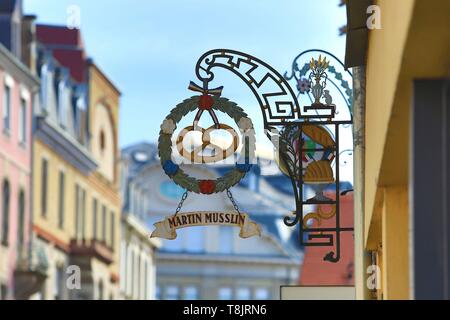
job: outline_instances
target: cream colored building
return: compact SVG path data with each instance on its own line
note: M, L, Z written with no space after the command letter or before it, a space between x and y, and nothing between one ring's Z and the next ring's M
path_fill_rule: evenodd
M146 153L141 152L136 154L125 153L122 155L121 174L121 191L123 199L123 205L121 221L121 239L120 288L121 296L126 299L144 300L155 299L156 295L156 261L155 252L161 245L161 240L149 237L151 231L148 226L147 221L147 213L148 202L145 196L146 188L136 182L136 177L133 175L136 157L144 162L147 157Z

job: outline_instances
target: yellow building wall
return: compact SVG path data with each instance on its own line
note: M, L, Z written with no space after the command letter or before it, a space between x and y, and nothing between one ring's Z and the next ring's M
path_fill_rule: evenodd
M49 241L66 253L70 252L70 241L76 238L76 185L86 192L84 225L85 231L85 242L87 246L94 238L94 199L97 199L97 240L101 240L102 234L102 207L106 206L106 246L111 247L111 213L114 212L114 233L113 262L109 265L95 259L92 262L94 286L102 279L106 293L105 298L117 298L119 294L118 282L119 277L121 202L119 190L118 159L118 123L119 93L98 68L92 65L89 69L89 103L90 109L89 128L91 132L95 132L97 123L104 123L106 119L96 119L95 107L100 103L108 108L108 120L111 124L112 131L109 140L114 144L111 154L104 155L108 160L112 159L114 175L108 177L102 174L100 169L85 175L68 163L52 149L38 139L35 139L33 153L33 190L42 190L42 159L46 159L48 164L47 189L47 214L43 216L41 210L41 192L33 194L33 216L34 230L37 235ZM64 225L62 229L58 226L59 216L59 171L64 171L65 179L64 202ZM99 168L103 165L102 159L96 158ZM90 154L93 155L92 145L96 145L91 142ZM91 139L99 139L95 134Z
M107 208L106 233L107 243L110 243L110 212L114 211L116 218L115 226L116 227L114 243L115 243L114 251L118 258L120 235L119 236L120 210L120 198L117 192L111 190L99 183L98 179L92 174L88 176L83 175L76 169L69 164L45 144L37 138L34 145L34 151L33 186L34 190L42 190L42 159L46 159L48 163L47 210L46 217L41 214L41 192L35 194L33 198L33 225L42 233L52 237L55 242L64 246L68 246L71 240L75 239L76 203L75 205L76 185L79 185L82 189L86 191L86 209L85 228L86 242L89 243L93 238L94 234L93 221L93 202L94 198L98 200L97 219L97 239L100 239L102 232L101 209L104 204ZM59 172L64 171L65 179L64 206L64 224L63 229L59 228ZM111 269L117 272L117 265Z
M414 0L400 0L396 1L380 0L375 3L381 7L381 17L382 29L370 31L367 58L366 81L366 161L365 166L366 170L365 181L365 206L366 218L365 229L366 243L369 242L369 228L378 228L370 223L379 222L382 205L379 201L378 187L390 182L388 181L380 181L385 147L395 97L403 55L404 48L410 25L414 4ZM386 179L399 184L406 176L408 167L400 165L400 171L392 172ZM398 149L388 160L406 163L401 155L407 153L407 145L402 143L397 145ZM369 243L372 247L376 247L376 243ZM371 217L376 213L379 217Z
M406 188L402 187L389 187L384 189L384 202L382 220L382 253L384 264L382 268L382 284L384 299L409 299L409 269L408 265L409 257L409 226L404 224L408 222L408 192Z
M70 240L74 238L75 232L75 181L79 181L83 179L76 170L45 144L35 138L33 152L33 190L39 190L39 192L35 192L33 198L33 223L34 227L39 234L43 233L48 236L54 237L58 244L63 245L68 248ZM59 173L61 171L65 173L64 215L64 222L63 229L59 228ZM42 170L43 159L47 160L48 171L47 178L47 211L45 217L42 212Z
M410 247L409 234L410 230L409 217L409 178L410 110L413 94L413 81L417 79L446 77L450 74L450 29L447 24L450 19L450 2L435 0L420 1L410 0L379 0L374 3L381 8L381 29L369 30L366 70L366 109L365 128L366 132L365 159L365 195L364 240L367 251L374 251L379 258L382 278L382 287L377 296L384 299L410 299ZM360 280L355 286L365 286Z
M119 277L120 239L121 203L119 185L119 165L120 151L118 141L119 119L119 107L120 93L118 90L95 64L91 63L88 69L89 79L89 130L91 134L91 153L96 156L96 160L99 164L97 171L92 173L89 178L89 185L96 194L108 203L108 226L111 211L115 212L115 218L114 261L110 266L110 270L116 279ZM108 119L110 126L112 132L105 131L105 135L112 135L107 137L107 141L113 143L113 146L108 146L107 150L111 150L99 158L102 153L99 149L99 127L105 124L105 118L99 119L95 117L100 113L96 111L100 106L106 107L108 114ZM104 174L102 167L113 164L113 173L112 177ZM106 172L110 171L107 168Z
M112 128L112 135L111 140L113 143L112 157L116 157L114 160L114 178L111 182L108 177L104 176L108 183L118 188L119 184L118 174L119 170L119 162L117 161L120 157L119 143L118 139L119 121L119 105L120 93L116 87L112 84L95 64L91 64L89 68L89 107L89 115L90 119L89 124L89 130L92 136L91 147L91 152L96 156L96 161L101 161L99 148L99 129L106 129L103 125L106 119L97 119L97 116L103 116L104 112L99 112L99 107L105 107L109 118L107 119L110 123ZM100 169L103 164L99 162ZM109 154L104 155L109 157ZM102 170L97 170L101 172Z

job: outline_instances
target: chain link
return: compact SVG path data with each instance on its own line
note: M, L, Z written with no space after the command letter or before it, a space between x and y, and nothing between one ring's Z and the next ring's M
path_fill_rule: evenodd
M230 200L232 204L234 209L239 213L237 214L241 214L240 210L230 190L228 188L226 191L227 195ZM188 195L188 191L185 191L176 209L174 216L176 216L181 210L185 200L187 199Z
M235 201L231 192L228 188L226 191L227 195L231 202L234 208L238 213L240 216L241 214L241 213L237 204Z
M176 209L174 216L175 216L179 213L182 208L184 202L188 196L188 191L185 191Z

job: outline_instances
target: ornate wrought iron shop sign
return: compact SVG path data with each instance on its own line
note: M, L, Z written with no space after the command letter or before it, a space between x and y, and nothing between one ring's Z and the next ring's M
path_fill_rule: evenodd
M308 50L295 57L290 74L283 76L268 64L253 56L233 50L217 49L206 52L200 57L196 65L196 75L201 84L190 82L189 89L199 93L176 106L165 119L161 127L159 146L161 163L166 174L187 191L174 215L155 224L156 229L152 235L172 239L176 237L175 229L194 225L222 224L241 227L240 236L246 237L260 234L259 226L250 220L247 214L241 213L229 189L237 184L251 168L251 159L255 158L253 123L241 107L221 96L223 87L212 88L211 84L215 77L214 71L220 68L230 71L241 79L253 93L261 109L266 132L275 149L275 159L282 172L290 178L295 198L295 211L284 218L284 223L290 227L298 226L300 245L330 247L330 251L324 257L324 261L337 262L340 258L341 237L343 232L351 232L354 228L341 225L341 198L347 190L341 190L340 169L350 162L352 151L352 91L350 87L351 73L345 70L342 62L330 53L322 50ZM176 141L177 152L183 158L194 163L207 163L220 161L234 154L240 141L242 145L240 157L236 162L234 169L216 180L201 180L188 175L172 159L172 141ZM226 191L237 212L197 212L179 213L189 192L208 194ZM215 130L225 130L232 136L233 144L225 150L211 142L210 134ZM190 112L196 112L193 123L181 130L177 137L172 137L179 121ZM201 143L196 147L185 150L184 139L192 132L201 133ZM234 120L239 129L241 136L230 125L219 122L217 111L224 113ZM208 128L201 128L198 121L206 112L214 124ZM296 90L288 83L294 82ZM341 140L349 144L340 145Z

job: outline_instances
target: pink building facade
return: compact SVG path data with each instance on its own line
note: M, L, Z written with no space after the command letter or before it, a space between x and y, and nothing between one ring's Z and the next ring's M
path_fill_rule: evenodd
M31 201L32 121L32 111L34 98L39 87L39 81L19 59L9 50L0 43L0 299L9 299L16 298L18 294L15 290L17 275L29 265Z

